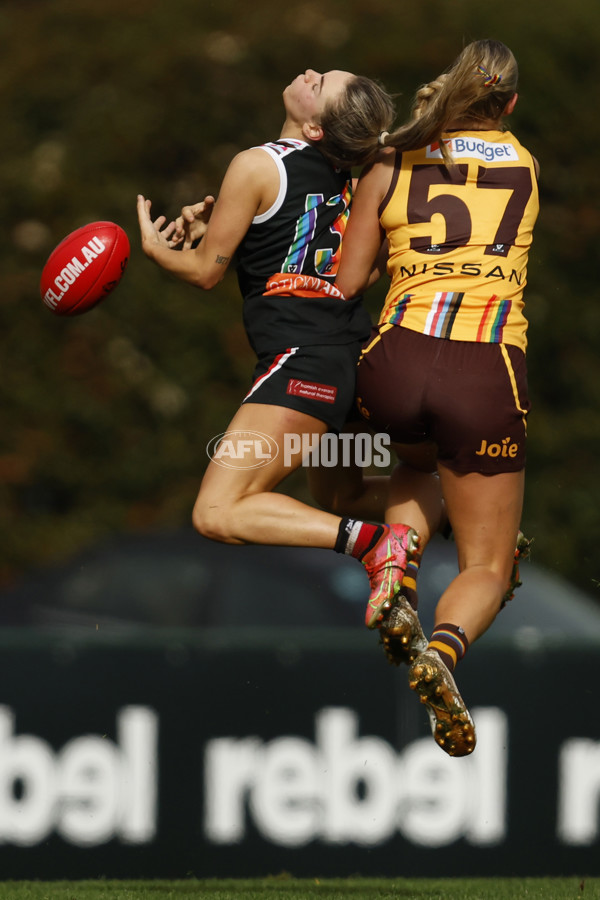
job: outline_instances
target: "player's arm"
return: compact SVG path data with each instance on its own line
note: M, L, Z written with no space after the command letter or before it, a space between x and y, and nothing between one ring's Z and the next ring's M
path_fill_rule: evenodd
M367 287L369 287L377 282L382 275L387 273L387 263L389 255L389 247L387 238L384 237L371 271Z
M252 148L237 155L228 168L203 238L197 247L176 251L171 248L171 238L175 231L175 223L171 223L164 229L165 221L163 216L153 221L151 217L151 202L139 194L137 206L143 249L146 255L167 271L179 278L208 291L221 281L234 254L256 215L269 208L277 195L279 184L279 176L274 162L263 150Z
M364 291L383 274L387 260L387 241L379 223L379 206L388 189L391 173L387 155L382 161L373 165L361 175L353 200L348 225L344 234L341 261L335 284L348 299Z

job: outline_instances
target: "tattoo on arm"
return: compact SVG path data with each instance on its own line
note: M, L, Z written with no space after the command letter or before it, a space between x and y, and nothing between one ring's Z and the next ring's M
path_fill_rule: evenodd
M226 265L231 257L227 256L217 255L215 260L217 264L222 265Z

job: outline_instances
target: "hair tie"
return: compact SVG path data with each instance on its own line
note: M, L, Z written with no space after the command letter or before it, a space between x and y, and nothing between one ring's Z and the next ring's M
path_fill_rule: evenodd
M492 75L492 74L487 71L483 65L477 65L476 70L478 74L484 78L484 86L489 87L494 86L500 83L502 79L502 75L496 73Z
M389 135L389 131L383 131L379 134L378 139L378 144L381 146L385 146L385 138Z

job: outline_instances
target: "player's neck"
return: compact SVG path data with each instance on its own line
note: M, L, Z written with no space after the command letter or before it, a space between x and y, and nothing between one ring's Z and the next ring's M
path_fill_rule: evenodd
M500 120L494 119L463 119L454 121L444 128L444 131L498 131L502 130L502 126Z
M302 141L308 144L309 142L303 132L302 127L292 120L286 119L282 127L279 139L289 139Z

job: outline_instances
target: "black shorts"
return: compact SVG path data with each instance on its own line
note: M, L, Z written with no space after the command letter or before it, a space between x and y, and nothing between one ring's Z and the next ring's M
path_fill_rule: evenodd
M254 372L252 387L242 402L267 404L296 410L314 417L326 423L330 429L340 431L355 409L356 366L362 347L362 342L357 341L349 344L337 345L319 345L304 347L294 347L275 353L266 354L260 357Z
M365 346L357 371L357 405L372 430L387 432L395 443L436 442L440 462L457 472L493 474L518 471L524 468L526 451L526 420L530 407L528 396L526 361L523 351L512 345L456 341L428 336L399 326L393 326L379 333L375 332Z

